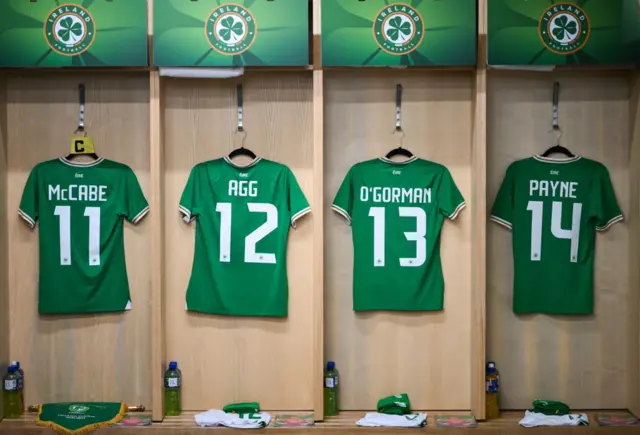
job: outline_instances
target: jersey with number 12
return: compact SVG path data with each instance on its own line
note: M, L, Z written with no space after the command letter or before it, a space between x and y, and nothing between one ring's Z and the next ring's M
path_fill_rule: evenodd
M375 310L419 311L443 309L444 283L440 255L440 231L445 218L454 219L466 204L448 170L442 165L414 157L401 163L386 159L375 159L356 164L349 170L333 202L333 210L341 214L352 228L354 250L353 305L355 311Z
M605 166L598 162L577 156L570 158L554 158L536 156L511 163L507 171L493 206L491 219L513 231L514 286L513 310L516 314L535 313L558 314L589 314L593 312L593 284L596 231L604 231L623 218L615 196L609 174Z
M197 164L192 170L180 201L180 210L187 221L196 220L196 239L192 272L186 295L186 310L225 315L252 316L286 316L288 311L288 288L286 252L289 227L295 227L296 221L310 211L308 203L291 170L282 164L259 158L242 167L226 157Z
M131 305L124 253L123 218L137 224L147 213L149 208L134 172L127 165L104 159L88 163L73 162L62 158L43 162L35 166L28 177L20 205L19 214L32 228L39 223L40 270L38 307L41 314L109 312L130 309Z

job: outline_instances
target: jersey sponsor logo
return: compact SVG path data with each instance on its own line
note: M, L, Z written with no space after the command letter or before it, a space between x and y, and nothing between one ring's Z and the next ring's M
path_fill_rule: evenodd
M576 199L576 193L578 186L578 182L560 181L536 180L530 180L529 192L530 196L549 197L549 196L554 197L569 198Z
M386 52L395 55L404 55L416 50L423 40L424 34L424 23L421 15L415 8L403 3L394 3L383 7L374 18L372 28L374 39L377 45Z
M94 42L96 33L96 27L94 19L87 9L78 5L67 4L63 4L49 12L44 22L44 36L46 42L52 50L59 54L66 56L76 56L88 50Z
M76 173L75 176L75 178L84 178L84 174L80 173Z
M363 202L386 203L415 203L420 204L431 203L431 188L410 188L388 187L370 187L362 186L360 189L360 200Z
M550 175L560 175L560 172L557 170L551 170L550 173Z
M62 187L59 185L48 185L48 201L78 201L101 202L107 202L107 186L103 185L81 185L73 184L66 187Z
M392 173L394 175L401 175L401 171L399 170L393 170Z
M254 44L257 34L257 27L255 19L248 9L240 5L232 3L227 3L216 7L210 14L205 23L205 33L207 40L213 49L219 53L230 56L240 54L248 50Z
M589 39L590 33L590 21L584 10L577 5L572 3L557 3L548 7L543 13L539 21L539 36L544 46L549 50L556 54L567 55L574 53L582 49Z
M228 187L228 196L251 197L257 197L258 193L258 181L238 180L229 180Z
M240 173L239 176L241 178L248 178L248 173Z

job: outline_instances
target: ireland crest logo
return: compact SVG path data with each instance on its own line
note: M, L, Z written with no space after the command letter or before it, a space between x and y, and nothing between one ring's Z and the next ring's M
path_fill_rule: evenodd
M416 9L406 4L400 3L393 3L381 9L374 18L372 31L375 41L380 48L386 52L395 55L404 55L416 50L424 38L424 23L421 15Z
M588 40L590 35L590 24L589 19L585 12L578 6L572 3L557 3L547 8L542 15L539 24L539 35L545 47L556 54L568 55L576 52L582 49Z
M95 40L96 28L93 18L86 8L77 5L63 4L50 12L44 22L44 36L47 43L52 50L59 54L67 56L74 56L82 53L89 49Z
M235 55L240 54L248 50L253 44L257 35L257 26L254 17L248 9L240 5L229 3L217 7L213 10L207 19L205 25L205 33L208 41L212 48L218 52L225 55Z

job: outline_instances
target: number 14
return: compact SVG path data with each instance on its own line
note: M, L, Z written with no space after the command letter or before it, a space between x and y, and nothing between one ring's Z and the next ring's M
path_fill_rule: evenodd
M570 230L563 229L561 224L563 203L556 201L552 202L551 231L553 236L559 239L567 239L571 241L570 248L570 262L577 263L578 254L582 205L581 203L574 203L572 211L572 226ZM543 201L528 201L527 210L532 212L531 247L531 261L541 261L543 207L544 209Z

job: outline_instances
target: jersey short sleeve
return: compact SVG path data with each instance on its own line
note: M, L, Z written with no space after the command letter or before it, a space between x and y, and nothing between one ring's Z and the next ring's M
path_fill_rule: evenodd
M351 225L351 218L353 210L354 198L353 175L354 168L351 168L345 177L340 187L332 204L332 209L346 219L347 224Z
M296 179L293 173L290 169L287 169L288 201L291 225L294 229L296 226L296 221L311 211L309 204Z
M18 211L20 215L31 228L35 227L35 224L39 214L38 205L38 168L36 165L32 170L27 180L23 193Z
M513 223L514 201L514 187L513 168L510 166L507 170L505 177L499 190L494 203L490 219L495 222L512 230Z
M122 186L124 190L121 194L121 200L120 211L121 215L125 216L131 223L136 224L142 220L149 211L149 205L143 193L137 177L133 171L127 167L125 171L124 182Z
M609 173L606 167L602 166L592 192L593 193L591 216L596 219L596 231L605 231L614 224L623 220L623 216L617 201L610 177Z
M203 187L200 179L202 171L202 166L199 164L192 168L180 200L179 209L184 216L185 221L189 222L195 218L200 214L200 208L199 199L201 196L200 192Z
M451 220L454 220L465 206L465 200L457 187L448 169L444 167L438 193L438 206L440 211L443 215Z

